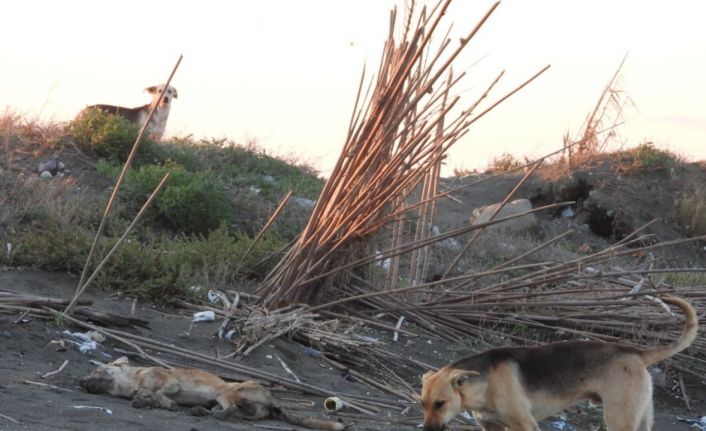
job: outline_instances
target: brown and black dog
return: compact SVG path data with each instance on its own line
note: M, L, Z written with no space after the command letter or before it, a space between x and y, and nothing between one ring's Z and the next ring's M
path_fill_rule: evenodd
M135 367L129 365L127 357L122 357L111 363L102 365L80 380L80 385L90 393L104 393L132 400L133 408L152 407L174 410L179 406L192 407L192 414L200 416L210 414L221 420L237 419L258 420L269 418L286 421L299 426L331 431L340 431L346 428L343 424L336 421L293 415L266 388L254 381L234 382L227 382L215 375L201 370L180 368L168 369L160 367Z
M534 347L514 347L493 349L461 359L436 371L424 374L421 398L424 411L424 431L442 431L453 417L465 410L469 410L484 431L539 431L537 422L566 408L583 399L603 405L605 423L609 431L651 431L653 422L652 381L646 367L653 363L666 359L687 348L697 336L698 320L694 308L686 301L677 297L669 296L662 298L663 302L680 307L685 316L685 328L680 338L672 344L654 348L640 348L612 343L594 342L560 342Z

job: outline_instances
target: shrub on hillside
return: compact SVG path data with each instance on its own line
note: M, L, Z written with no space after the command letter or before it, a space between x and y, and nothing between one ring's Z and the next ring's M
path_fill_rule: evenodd
M633 169L637 171L646 170L666 170L674 166L677 160L677 156L673 153L669 151L656 148L652 142L649 142L638 145L633 151L634 154Z
M236 145L228 140L202 140L199 144L200 154L204 165L226 176L234 186L247 188L254 187L260 190L260 196L267 199L278 197L290 190L294 191L295 195L312 199L316 199L323 187L324 181L318 177L314 169L308 166L298 164L293 160L285 160L267 155L264 150L257 148L254 144L246 145Z
M231 235L223 225L207 236L179 236L172 238L166 235L153 236L142 240L132 237L127 241L123 242L95 279L92 286L99 289L113 289L145 299L164 302L222 287L248 275L263 276L269 268L261 267L253 274L254 265L268 254L282 247L282 242L275 237L267 235L256 244L246 257L245 254L252 244L252 239L241 234ZM13 247L10 253L0 253L0 263L16 266L29 266L43 269L66 271L76 274L80 272L92 243L94 232L75 224L64 224L53 221L42 223L42 230L14 231L5 238ZM98 245L97 256L104 256L117 240L117 235L104 238ZM202 286L202 289L191 289L192 286ZM99 263L94 260L92 270Z
M170 173L170 177L162 191L158 195L148 211L147 216L185 234L205 234L217 228L223 223L230 223L233 217L233 205L218 176L211 171L189 172L180 165L146 165L129 171L125 180L123 197L129 208L135 212L141 207L166 173ZM102 173L116 177L119 167L103 164L98 167Z
M126 160L131 150L139 131L138 126L118 116L105 113L97 109L87 109L67 125L67 132L79 148L89 154L99 158L104 158L121 163ZM139 148L136 157L140 159L148 159L156 153L155 143L145 138Z

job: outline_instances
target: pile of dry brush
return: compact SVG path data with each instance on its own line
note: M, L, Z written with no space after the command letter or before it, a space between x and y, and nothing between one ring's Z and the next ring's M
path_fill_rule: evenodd
M483 104L504 73L500 73L471 105L460 107L461 98L453 93L464 74L454 75L451 66L496 8L496 3L466 37L454 42L446 34L438 45L433 42L450 0L442 0L430 9L409 9L404 19L393 10L390 17L390 29L378 72L365 92L362 77L345 147L304 231L258 290L260 299L252 315L296 304L308 304L297 309L309 317L347 319L399 331L403 321L412 322L429 334L454 341L476 337L490 344L532 344L544 340L575 338L648 344L665 343L678 337L684 319L659 300L660 293L677 293L703 309L706 286L675 289L658 276L662 273L704 271L697 268L660 268L653 260L640 264L628 257L645 256L660 247L673 247L702 238L655 244L645 232L649 224L607 249L574 260L521 264L524 258L569 234L565 232L532 250L480 273L459 274L455 266L472 247L485 225L469 226L441 235L431 235L436 201L450 195L439 191L439 168L450 146L463 136L474 122L545 71L546 67L514 90L483 108ZM384 363L393 355L378 346L325 342L279 327L279 333L295 334L305 342L319 346L332 357L345 358L346 366L359 370L386 370L375 378L395 376ZM428 253L430 244L475 231L440 279L428 282ZM705 343L697 339L689 353L680 354L675 368L699 375L706 371ZM374 283L364 275L371 264L389 259L390 263L385 283ZM403 231L404 217L412 212L418 221L411 233ZM569 146L583 144L601 132L596 129ZM384 252L377 251L381 235L390 245ZM544 159L530 164L525 180ZM405 391L404 379L397 379L397 393ZM625 262L636 262L627 270Z

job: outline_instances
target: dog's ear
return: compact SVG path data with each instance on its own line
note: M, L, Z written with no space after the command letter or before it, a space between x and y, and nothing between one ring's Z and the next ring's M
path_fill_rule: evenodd
M129 360L127 356L123 356L110 363L110 365L119 366L125 366L129 364Z
M173 87L169 87L171 88L172 96L175 100L176 99L178 98L178 94L176 89Z
M476 371L472 370L456 370L451 373L450 379L454 388L459 389L472 377L480 375L480 373Z
M159 93L159 91L158 86L151 86L146 88L145 87L144 91L149 93L150 94L154 94Z
M436 372L432 371L427 371L422 377L422 382L423 382L433 375Z

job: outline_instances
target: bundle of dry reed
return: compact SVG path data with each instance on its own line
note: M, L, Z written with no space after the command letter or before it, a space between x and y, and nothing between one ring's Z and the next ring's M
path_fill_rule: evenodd
M630 343L639 346L665 344L677 339L683 328L683 318L678 310L671 309L658 298L663 294L675 294L689 300L699 310L706 308L706 285L675 287L664 281L663 276L669 273L704 273L706 268L658 268L650 261L639 266L626 258L645 254L660 248L681 246L690 241L704 241L706 237L692 238L641 246L647 238L636 233L622 242L587 256L567 261L530 264L514 264L519 256L486 271L464 274L432 282L389 290L370 291L361 286L357 288L358 294L309 308L309 312L325 314L328 309L345 309L367 320L382 315L390 322L398 321L403 316L407 322L412 322L429 335L456 342L474 338L489 346L515 344L529 345L544 342L579 338L605 341ZM698 375L706 371L706 343L699 339L694 342L690 350L679 355L673 365L678 369ZM410 302L405 294L412 291L427 292L427 300Z
M329 287L337 284L312 278L346 262L356 241L367 238L411 208L404 201L429 171L438 176L438 166L449 147L467 132L470 125L543 72L546 67L525 83L483 111L477 113L476 109L503 74L499 75L476 101L449 120L461 98L453 94L464 73L455 76L450 67L499 4L494 4L469 34L454 47L447 34L438 46L431 43L452 0L440 0L434 7L417 9L413 2L405 17L399 16L396 9L391 12L388 38L384 46L380 67L371 89L362 94L365 71L360 83L346 142L341 155L319 198L307 225L298 240L268 277L259 290L265 306L272 308L298 302L312 303L322 300ZM427 201L432 198L427 190L425 197Z

